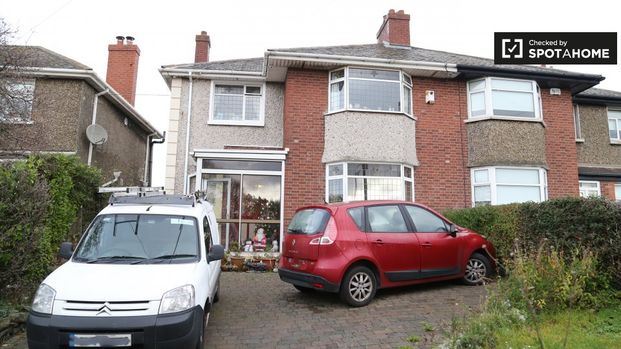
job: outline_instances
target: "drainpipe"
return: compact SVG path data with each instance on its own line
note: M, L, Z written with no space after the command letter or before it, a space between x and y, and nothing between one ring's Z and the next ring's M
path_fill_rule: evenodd
M109 92L109 89L106 89L96 94L95 93L93 108L92 116L92 120L91 124L96 124L97 109L99 96L101 96ZM89 148L87 161L87 165L90 166L92 161L93 145L89 140Z
M152 178L153 151L154 144L161 144L165 142L166 138L166 131L163 132L163 138L159 139L153 139L152 137L157 135L157 131L147 136L147 156L145 164L145 176L144 178L145 186L151 186Z
M188 179L187 181L188 173L188 161L189 149L190 133L190 129L192 110L192 94L193 88L192 71L189 74L189 85L188 108L187 122L186 133L185 151L184 160L183 185L183 192L184 194L188 193Z

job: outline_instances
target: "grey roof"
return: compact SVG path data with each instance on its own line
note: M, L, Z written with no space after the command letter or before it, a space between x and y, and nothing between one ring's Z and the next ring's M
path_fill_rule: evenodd
M163 68L182 69L211 70L220 71L233 71L256 72L262 72L264 57L259 57L257 58L239 59L218 61L199 63L193 63L170 65L163 66Z
M12 62L18 62L19 66L24 67L49 68L64 69L91 70L91 68L76 61L40 46L23 46L9 45L4 47L0 52L0 64L15 64Z
M524 65L496 65L492 59L416 47L409 47L387 46L383 44L376 43L372 44L336 46L271 49L267 52L280 52L314 54L368 58L374 58L413 61L419 61L454 64L458 65L458 70L464 70L469 67L485 68L490 69L512 71L519 73L529 73L558 76L570 78L602 80L601 76L567 71L552 68ZM164 68L241 71L259 72L263 69L264 58L252 58L201 63L193 63L163 66Z
M482 67L494 69L500 69L513 70L517 72L562 75L574 77L598 77L594 75L572 72L551 68L523 65L498 65L491 59L443 51L433 50L416 47L404 47L388 46L377 43L375 44L336 46L299 48L275 49L269 51L289 52L332 55L390 59L413 61L419 61L456 64L457 65Z
M621 100L621 92L603 89L597 88L590 88L576 95L578 97L596 98L609 99L617 99Z

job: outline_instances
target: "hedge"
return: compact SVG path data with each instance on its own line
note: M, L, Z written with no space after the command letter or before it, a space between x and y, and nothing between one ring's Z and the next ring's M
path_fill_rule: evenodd
M38 284L56 264L59 245L64 240L76 240L82 227L74 223L81 221L89 221L101 206L102 202L97 193L97 188L102 179L100 171L82 163L78 157L61 155L36 155L24 160L0 166L0 301L23 302L29 298Z
M523 246L537 247L545 238L547 243L560 251L566 251L569 255L577 250L589 249L596 254L598 262L598 270L611 278L617 287L621 286L621 204L601 198L561 198L538 203L529 203L498 206L486 206L448 211L444 213L447 218L457 224L474 230L486 236L497 247L497 253L500 258L509 258L516 240Z

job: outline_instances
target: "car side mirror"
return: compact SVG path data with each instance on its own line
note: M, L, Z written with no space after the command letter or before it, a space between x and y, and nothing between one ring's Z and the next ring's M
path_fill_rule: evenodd
M451 237L456 237L459 230L458 229L456 225L452 224L450 224L449 227L449 235L453 236Z
M207 257L207 262L209 263L212 261L220 260L225 257L224 256L224 246L220 245L213 245L210 250Z
M63 259L68 260L72 257L73 251L73 244L70 242L62 242L60 248L59 252L59 256Z

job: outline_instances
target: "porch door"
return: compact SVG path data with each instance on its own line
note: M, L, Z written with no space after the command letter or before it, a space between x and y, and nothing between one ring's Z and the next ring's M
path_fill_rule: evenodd
M226 222L231 219L231 178L225 178L223 179L211 179L203 181L203 189L206 195L206 200L213 205L215 215L218 222ZM220 232L221 236L224 232L224 238L220 240L225 242L225 247L228 251L229 245L230 223L219 224L220 229L225 228Z

